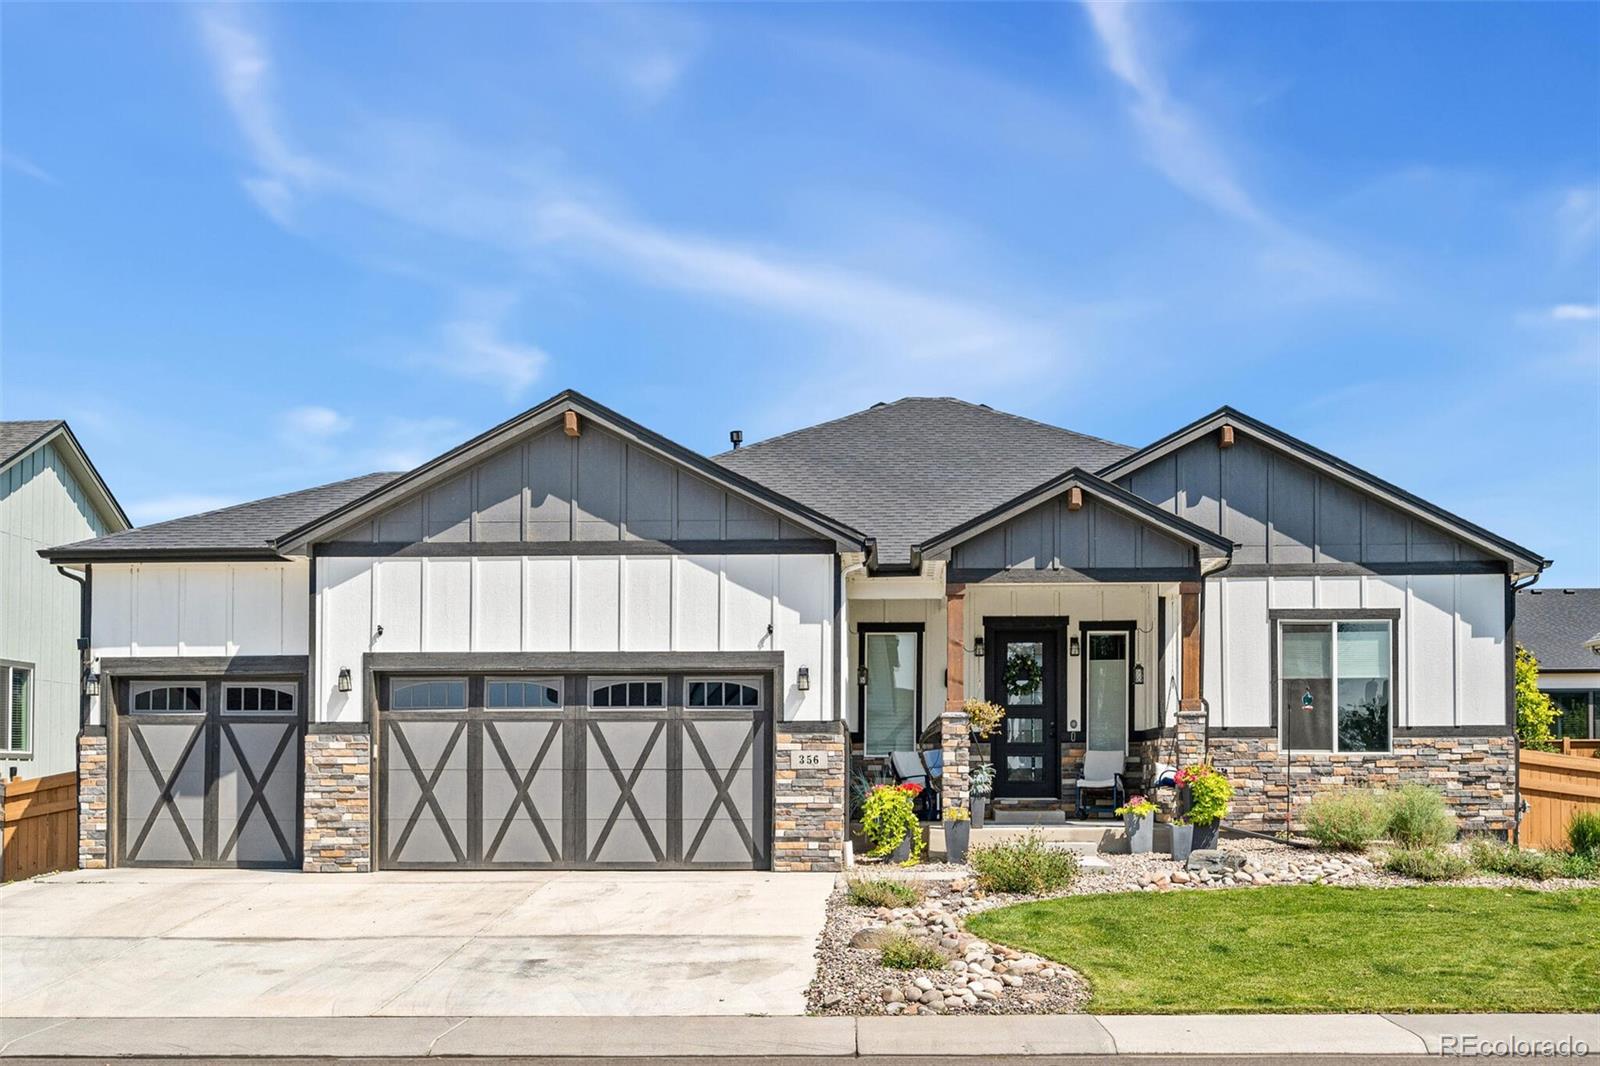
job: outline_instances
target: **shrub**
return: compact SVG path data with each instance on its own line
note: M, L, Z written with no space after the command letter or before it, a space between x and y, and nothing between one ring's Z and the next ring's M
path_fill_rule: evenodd
M1450 810L1442 793L1419 784L1410 784L1391 794L1387 801L1388 813L1385 830L1390 839L1406 850L1448 844L1456 838L1458 831L1456 818Z
M1425 881L1439 881L1459 878L1470 872L1471 864L1467 858L1443 847L1435 846L1398 848L1390 852L1385 861L1385 868L1401 875Z
M1474 865L1486 872L1540 881L1562 876L1564 863L1561 856L1539 851L1519 849L1505 842L1486 838L1478 838L1470 842L1470 858Z
M1519 643L1516 648L1514 667L1514 695L1516 710L1516 732L1522 746L1538 750L1553 750L1554 744L1550 729L1559 712L1552 699L1538 688L1539 666L1537 659Z
M888 939L882 947L881 960L884 966L896 969L935 969L944 967L945 958L936 948L925 940L908 934L899 934Z
M975 698L965 700L964 710L968 716L971 732L986 741L1004 718L1005 710L995 703Z
M862 819L863 831L873 846L869 854L877 858L892 853L904 839L910 838L912 842L912 859L918 858L923 850L921 831L914 807L914 798L921 792L922 788L912 782L899 785L881 785L874 788L867 794L863 807Z
M1387 828L1389 811L1382 794L1371 790L1348 789L1321 792L1315 795L1307 806L1304 816L1307 834L1321 846L1335 850L1360 851L1371 841L1381 836Z
M904 882L886 879L865 879L850 881L847 890L847 901L852 905L868 907L912 907L921 900L921 894L917 888Z
M1575 855L1600 858L1600 811L1578 811L1572 816L1567 828L1567 837L1571 852Z
M1562 876L1567 878L1588 879L1600 879L1600 852L1587 854L1573 853L1562 857Z
M1233 789L1232 783L1209 763L1202 763L1179 770L1176 776L1176 784L1189 789L1190 805L1183 815L1187 823L1203 826L1221 822L1228 812Z
M1064 888L1074 880L1078 872L1078 858L1072 851L1049 847L1040 833L1030 832L1020 838L972 847L968 860L975 873L978 886L988 892L1038 895Z

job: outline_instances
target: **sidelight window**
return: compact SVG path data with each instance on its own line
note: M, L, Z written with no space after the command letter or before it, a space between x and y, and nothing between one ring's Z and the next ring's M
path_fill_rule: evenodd
M916 746L920 692L921 631L913 630L862 631L860 650L861 662L865 669L865 682L860 691L864 754L870 756L884 756L896 751L914 750Z

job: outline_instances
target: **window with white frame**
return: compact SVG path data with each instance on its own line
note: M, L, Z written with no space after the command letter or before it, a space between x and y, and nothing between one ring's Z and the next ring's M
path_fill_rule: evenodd
M861 688L861 707L863 751L866 756L884 756L896 751L914 750L916 746L920 697L920 642L923 634L918 630L864 630L860 634L860 662L865 668L865 683Z
M563 707L561 681L553 679L491 678L486 683L485 697L487 709L546 709Z
M292 683L252 683L248 684L225 684L223 695L223 714L279 713L295 711L296 707L297 686Z
M396 678L391 683L390 709L396 711L419 710L444 710L465 709L467 705L467 686L464 678Z
M1297 620L1280 619L1278 626L1279 727L1282 744L1293 749L1340 752L1386 752L1390 750L1393 713L1393 621L1386 619L1359 619Z
M198 681L163 681L159 682L134 682L129 685L130 709L135 713L200 713L204 711L204 684Z
M693 708L757 708L761 703L759 686L752 680L719 680L693 678L686 683L686 706Z
M32 754L33 724L33 681L34 669L31 664L15 663L0 664L0 700L4 701L5 736L3 746L4 755L27 756Z
M659 678L644 679L604 679L591 681L589 705L593 708L656 708L664 706L665 682Z

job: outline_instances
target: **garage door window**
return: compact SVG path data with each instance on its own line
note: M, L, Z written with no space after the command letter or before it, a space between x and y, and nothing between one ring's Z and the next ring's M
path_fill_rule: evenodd
M239 714L291 712L295 710L296 685L283 683L224 686L224 714Z
M130 687L130 701L134 712L159 713L199 713L203 711L203 685L199 682L179 682L175 683L133 683Z
M754 682L739 680L725 680L691 679L687 686L687 706L697 708L758 708L761 704L758 686Z
M597 708L658 708L664 706L665 683L662 678L617 680L605 679L591 683L589 706Z
M534 709L562 707L561 682L553 679L490 679L486 686L486 700L488 709Z
M466 681L459 678L443 679L398 679L391 683L391 710L442 710L465 709L467 705Z

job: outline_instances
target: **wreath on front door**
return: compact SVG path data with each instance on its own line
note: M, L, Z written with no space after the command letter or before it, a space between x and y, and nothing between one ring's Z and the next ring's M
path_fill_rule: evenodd
M1042 685L1042 663L1033 656L1021 651L1016 651L1008 655L1004 672L1004 684L1009 697L1018 697L1030 694L1038 690Z

